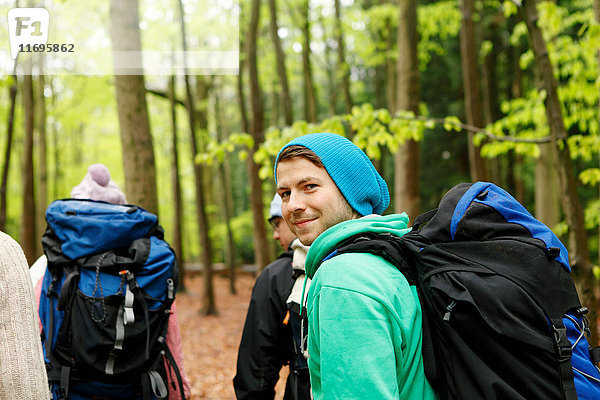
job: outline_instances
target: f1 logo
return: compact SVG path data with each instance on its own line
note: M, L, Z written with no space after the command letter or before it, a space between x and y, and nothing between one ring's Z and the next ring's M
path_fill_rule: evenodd
M46 44L48 38L49 24L49 12L44 8L13 8L8 11L8 21L11 50L11 58L14 59L17 57L18 53L25 45Z

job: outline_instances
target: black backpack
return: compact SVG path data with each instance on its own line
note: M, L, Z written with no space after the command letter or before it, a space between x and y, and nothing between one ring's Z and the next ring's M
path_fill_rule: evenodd
M411 285L417 286L423 312L423 357L426 376L442 399L484 399L547 400L600 399L600 373L595 364L599 361L598 349L590 349L584 333L588 330L586 316L587 309L581 306L570 272L567 250L554 234L505 191L491 183L480 182L473 184L458 184L444 196L438 208L418 217L411 231L401 238L388 234L363 233L352 237L339 244L335 254L352 252L371 253L381 256L396 265Z
M166 343L169 317L177 288L178 274L175 253L164 240L163 233L156 216L136 206L111 204L99 201L67 199L53 202L47 209L46 216L48 227L42 239L42 244L49 264L43 279L39 313L43 328L42 341L53 399L79 398L144 400L165 399L173 388L167 383L173 372L183 399L184 393L181 375Z

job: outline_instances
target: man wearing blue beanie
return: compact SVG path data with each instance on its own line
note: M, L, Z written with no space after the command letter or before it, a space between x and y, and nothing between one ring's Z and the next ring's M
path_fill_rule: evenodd
M310 246L305 265L307 276L313 280L306 300L308 323L308 363L314 399L434 399L435 395L425 377L421 349L422 336L421 311L416 289L410 286L400 271L384 259L371 253L348 253L335 256L332 252L345 240L362 232L385 233L401 236L407 232L408 217L405 213L381 216L389 204L389 194L387 186L366 155L349 140L339 135L327 133L317 133L302 136L286 144L278 154L275 164L275 177L278 193L282 199L282 215L291 230L304 245Z

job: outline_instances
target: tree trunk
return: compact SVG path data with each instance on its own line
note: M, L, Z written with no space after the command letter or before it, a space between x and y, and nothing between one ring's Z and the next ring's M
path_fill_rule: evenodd
M345 48L341 14L341 7L340 0L334 0L335 14L335 34L337 42L337 49L338 63L337 70L340 77L340 85L344 100L345 108L346 113L350 113L353 105L353 103L350 91L350 68L345 59Z
M212 248L209 235L209 226L208 217L206 211L206 201L204 177L204 169L202 165L195 162L195 158L199 151L196 135L196 130L194 101L192 96L191 87L189 80L189 76L185 75L186 94L187 102L190 137L190 141L192 145L192 161L194 165L195 186L196 194L196 203L199 233L202 252L202 258L204 281L204 303L201 312L207 315L213 315L218 313L215 301L213 283Z
M309 1L305 0L302 6L302 15L303 19L301 29L303 36L302 53L304 88L304 106L305 120L309 122L316 122L317 118L316 100L313 79L311 60L311 51L310 47L311 41L311 29L309 17L310 5Z
M396 103L396 88L399 83L397 81L397 63L392 56L386 57L385 66L383 67L385 74L385 82L387 82L387 86L385 89L385 93L388 111L397 110ZM393 34L392 36L393 27L390 20L388 24L389 33L386 40L386 49L391 54L394 45Z
M153 213L158 214L158 202L156 186L156 175L152 137L149 124L144 79L144 75L115 75L116 96L120 128L125 178L125 185L128 201L138 205ZM114 51L129 51L133 54L137 54L141 66L141 57L138 53L141 49L139 26L138 0L110 0L110 13L111 37Z
M237 89L238 103L240 111L240 122L243 132L249 133L249 122L247 113L245 96L244 89L244 82L243 78L247 66L245 44L244 39L245 35L240 34L239 45L239 50L240 54L239 59L239 70L237 82Z
M196 203L200 243L202 250L202 258L204 282L204 303L201 312L207 315L217 314L213 284L212 249L209 234L209 223L206 211L206 205L204 189L204 173L203 166L195 162L195 158L199 151L196 136L195 106L189 77L186 70L186 75L184 75L190 137L190 141L192 146L192 160L194 167L196 198ZM180 24L182 45L184 53L187 49L183 2L179 0L179 20ZM200 118L203 125L206 123L206 117ZM184 66L187 70L187 62L184 55Z
M270 112L270 126L280 126L280 121L279 123L280 115L279 110L281 102L282 95L277 87L277 82L273 81L269 95L271 103ZM285 124L288 125L290 124Z
M556 167L552 145L547 143L540 145L541 156L536 160L535 175L535 217L549 227L552 228L560 222L560 205L559 188Z
M497 17L486 27L486 37L492 44L492 49L485 57L482 73L483 122L485 126L496 120L501 116L499 108L498 97L498 88L496 67L501 44L498 33L500 31ZM503 157L496 157L489 160L489 180L503 187L501 168L501 162ZM484 15L483 9L480 13L480 18L483 19Z
M250 92L252 93L251 107L252 109L252 122L250 126L250 133L254 140L254 145L249 151L247 161L249 181L250 181L250 200L253 217L253 238L255 262L258 269L260 271L268 264L268 244L266 240L266 235L265 220L263 212L263 198L262 183L258 175L259 167L254 161L253 157L260 145L264 140L264 115L262 94L258 78L257 59L257 35L259 20L260 0L253 0L248 35L247 49Z
M174 205L173 233L172 246L177 256L179 272L179 291L185 292L187 289L185 284L186 280L186 275L182 241L182 227L183 223L182 212L181 182L179 174L178 136L177 122L177 114L176 110L177 104L175 100L176 95L175 84L176 80L174 75L170 77L168 92L170 103L172 138L171 142L173 158L172 159L172 185Z
M58 199L60 191L60 182L62 182L63 177L63 173L61 167L61 161L60 144L57 123L55 119L51 125L51 133L53 148L53 182L52 199ZM56 96L53 85L51 79L50 86L52 91L51 104L51 108L55 109L56 100Z
M519 61L521 52L520 45L515 46L511 46L508 54L509 60L508 64L509 68L509 74L512 78L510 85L507 85L507 98L514 99L523 97L523 72L520 67ZM519 202L524 203L525 189L525 185L521 174L517 174L515 166L524 164L523 156L512 152L507 155L507 162L509 167L506 170L506 179L508 187L513 195ZM514 26L515 22L511 21L511 26Z
M232 214L232 207L231 184L227 173L227 169L228 156L226 155L222 163L219 164L218 169L220 184L220 201L222 214L225 222L226 230L225 250L224 254L226 267L229 272L230 282L230 290L231 294L236 294L235 281L235 246L231 224ZM224 123L221 111L219 93L215 88L215 105L217 140L221 143L224 139Z
M43 73L43 60L40 64L40 71L38 83L38 99L37 103L38 109L38 148L39 154L38 171L37 183L38 181L38 201L37 232L40 234L45 231L46 224L45 221L45 212L48 204L47 165L47 137L46 104L44 92L45 88L45 77ZM36 239L36 254L42 254L41 241Z
M561 198L564 210L570 230L569 235L570 253L574 266L584 268L590 268L587 239L587 235L584 226L583 210L577 192L577 181L573 171L573 167L568 146L564 145L567 138L560 102L557 91L558 84L554 75L552 65L548 55L548 51L541 31L537 24L538 16L536 0L526 0L524 4L525 13L524 18L527 25L532 46L541 78L543 87L546 91L545 108L556 158L561 191Z
M7 209L6 203L8 179L8 175L12 150L12 145L14 130L15 110L16 106L17 86L17 81L16 74L11 75L11 83L9 86L9 92L10 106L7 119L7 132L6 141L4 162L2 170L2 175L0 187L0 231L5 231L6 227Z
M335 76L335 63L334 59L335 57L332 52L332 48L329 43L325 41L324 59L327 79L327 90L328 112L329 115L332 116L337 114L337 98ZM325 18L321 17L320 22L324 30L326 25Z
M583 304L587 306L590 311L590 322L595 325L598 306L597 290L598 285L597 281L593 276L592 266L589 259L587 235L584 224L584 214L577 192L577 180L574 174L569 148L566 144L567 135L557 91L558 85L548 53L547 47L541 31L537 24L538 19L537 0L525 0L524 5L524 18L526 22L533 51L543 87L546 91L545 106L559 178L561 199L569 230L569 250L574 277L579 289L580 298ZM592 325L592 342L597 343L596 327Z
M595 324L596 324L595 329L596 340L595 345L599 344L600 340L600 314L598 311L600 304L600 290L597 278L593 277L596 279L594 287L594 295L596 303L595 309L596 313ZM596 22L600 23L600 0L594 0L594 9ZM600 225L598 228L598 241L599 239L598 256L599 258L598 265L600 265ZM599 66L599 74L600 72L600 50L597 55ZM599 105L599 116L600 114L600 103ZM599 192L600 190L600 183L599 185ZM600 148L599 153L600 155Z
M275 52L277 64L277 71L281 87L281 91L280 95L281 99L281 108L282 108L286 125L290 126L293 121L292 105L289 86L288 83L285 61L285 55L282 46L281 40L278 33L277 11L276 0L269 0L270 14L270 21L271 35Z
M418 35L417 30L417 14L418 0L401 0L400 5L400 20L398 28L398 43L399 55L397 67L396 111L405 110L417 114L420 96L419 75L419 64L417 54ZM399 150L395 155L395 212L406 211L412 221L419 213L420 206L419 199L420 146L418 142L409 139Z
M481 102L479 78L475 41L475 37L473 21L473 0L461 0L462 12L462 26L460 35L462 71L466 114L468 124L481 128L483 127L483 114L481 106ZM487 180L487 169L485 163L480 154L480 149L474 145L473 141L474 133L468 132L468 145L471 177L472 181L482 181Z
M36 252L36 244L37 239L36 226L36 207L34 189L34 165L33 161L34 125L34 100L31 60L26 60L26 69L23 82L24 132L25 136L23 162L23 197L21 223L21 237L20 244L30 266L33 263L38 255Z

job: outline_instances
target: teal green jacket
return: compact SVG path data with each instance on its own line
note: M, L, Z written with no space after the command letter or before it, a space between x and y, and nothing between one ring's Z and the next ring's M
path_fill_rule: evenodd
M436 398L425 377L421 352L422 335L420 306L415 288L411 287L397 268L380 257L370 254L355 253L343 254L330 258L319 266L319 262L332 252L341 241L360 232L387 232L400 236L407 232L408 217L405 213L385 216L374 215L343 222L330 228L318 237L310 248L306 262L306 271L312 282L307 297L309 368L314 399L377 399L427 400Z

